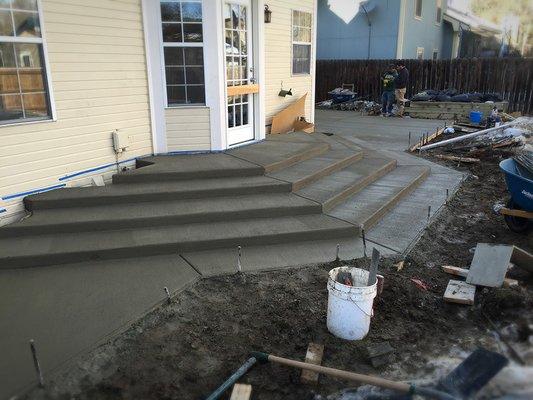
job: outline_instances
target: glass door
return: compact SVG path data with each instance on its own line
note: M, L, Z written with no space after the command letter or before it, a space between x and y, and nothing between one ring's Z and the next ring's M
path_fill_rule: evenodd
M224 28L226 83L227 87L227 124L228 146L246 142L254 139L253 112L253 94L258 92L258 87L255 83L252 52L251 0L232 0L224 3Z

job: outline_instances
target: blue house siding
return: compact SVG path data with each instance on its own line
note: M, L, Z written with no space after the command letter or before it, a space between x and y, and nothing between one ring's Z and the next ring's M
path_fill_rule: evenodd
M436 20L437 4L436 0L422 0L422 15L421 19L415 18L415 0L406 0L403 50L401 56L405 59L412 59L417 58L417 47L424 48L423 59L431 59L434 50L438 50L438 58L443 58L444 24L444 20L437 24ZM446 5L446 1L442 0L442 15L444 15Z
M318 0L317 48L317 59L390 59L396 57L396 51L400 6L401 0L374 0L376 6L369 14L372 26L370 38L370 57L368 52L369 29L365 12L359 12L351 21L347 23L331 9L329 4L339 1L351 1L349 0Z

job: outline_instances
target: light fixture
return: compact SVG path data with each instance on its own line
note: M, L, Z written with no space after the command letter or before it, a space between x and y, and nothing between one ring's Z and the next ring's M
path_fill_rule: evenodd
M271 23L271 19L272 11L270 10L268 5L265 5L264 10L264 22L267 23Z

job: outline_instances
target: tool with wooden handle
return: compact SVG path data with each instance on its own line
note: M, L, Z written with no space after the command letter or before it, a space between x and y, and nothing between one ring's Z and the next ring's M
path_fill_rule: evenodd
M254 352L250 355L258 361L263 363L272 362L292 367L309 370L326 375L346 380L379 387L407 394L413 394L441 400L456 400L457 398L445 392L425 387L420 387L413 384L388 380L383 378L355 373L338 369L326 367L319 365L311 364L290 359L280 357L260 352Z

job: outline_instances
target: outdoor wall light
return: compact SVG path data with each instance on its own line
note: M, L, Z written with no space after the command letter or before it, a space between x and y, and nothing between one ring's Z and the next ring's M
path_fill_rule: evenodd
M272 11L270 10L268 5L265 5L264 10L264 22L267 23L271 23L271 19Z
M278 92L278 96L282 97L286 97L287 95L291 96L293 95L292 91L292 87L291 89L287 90L289 91L281 89L279 93Z

